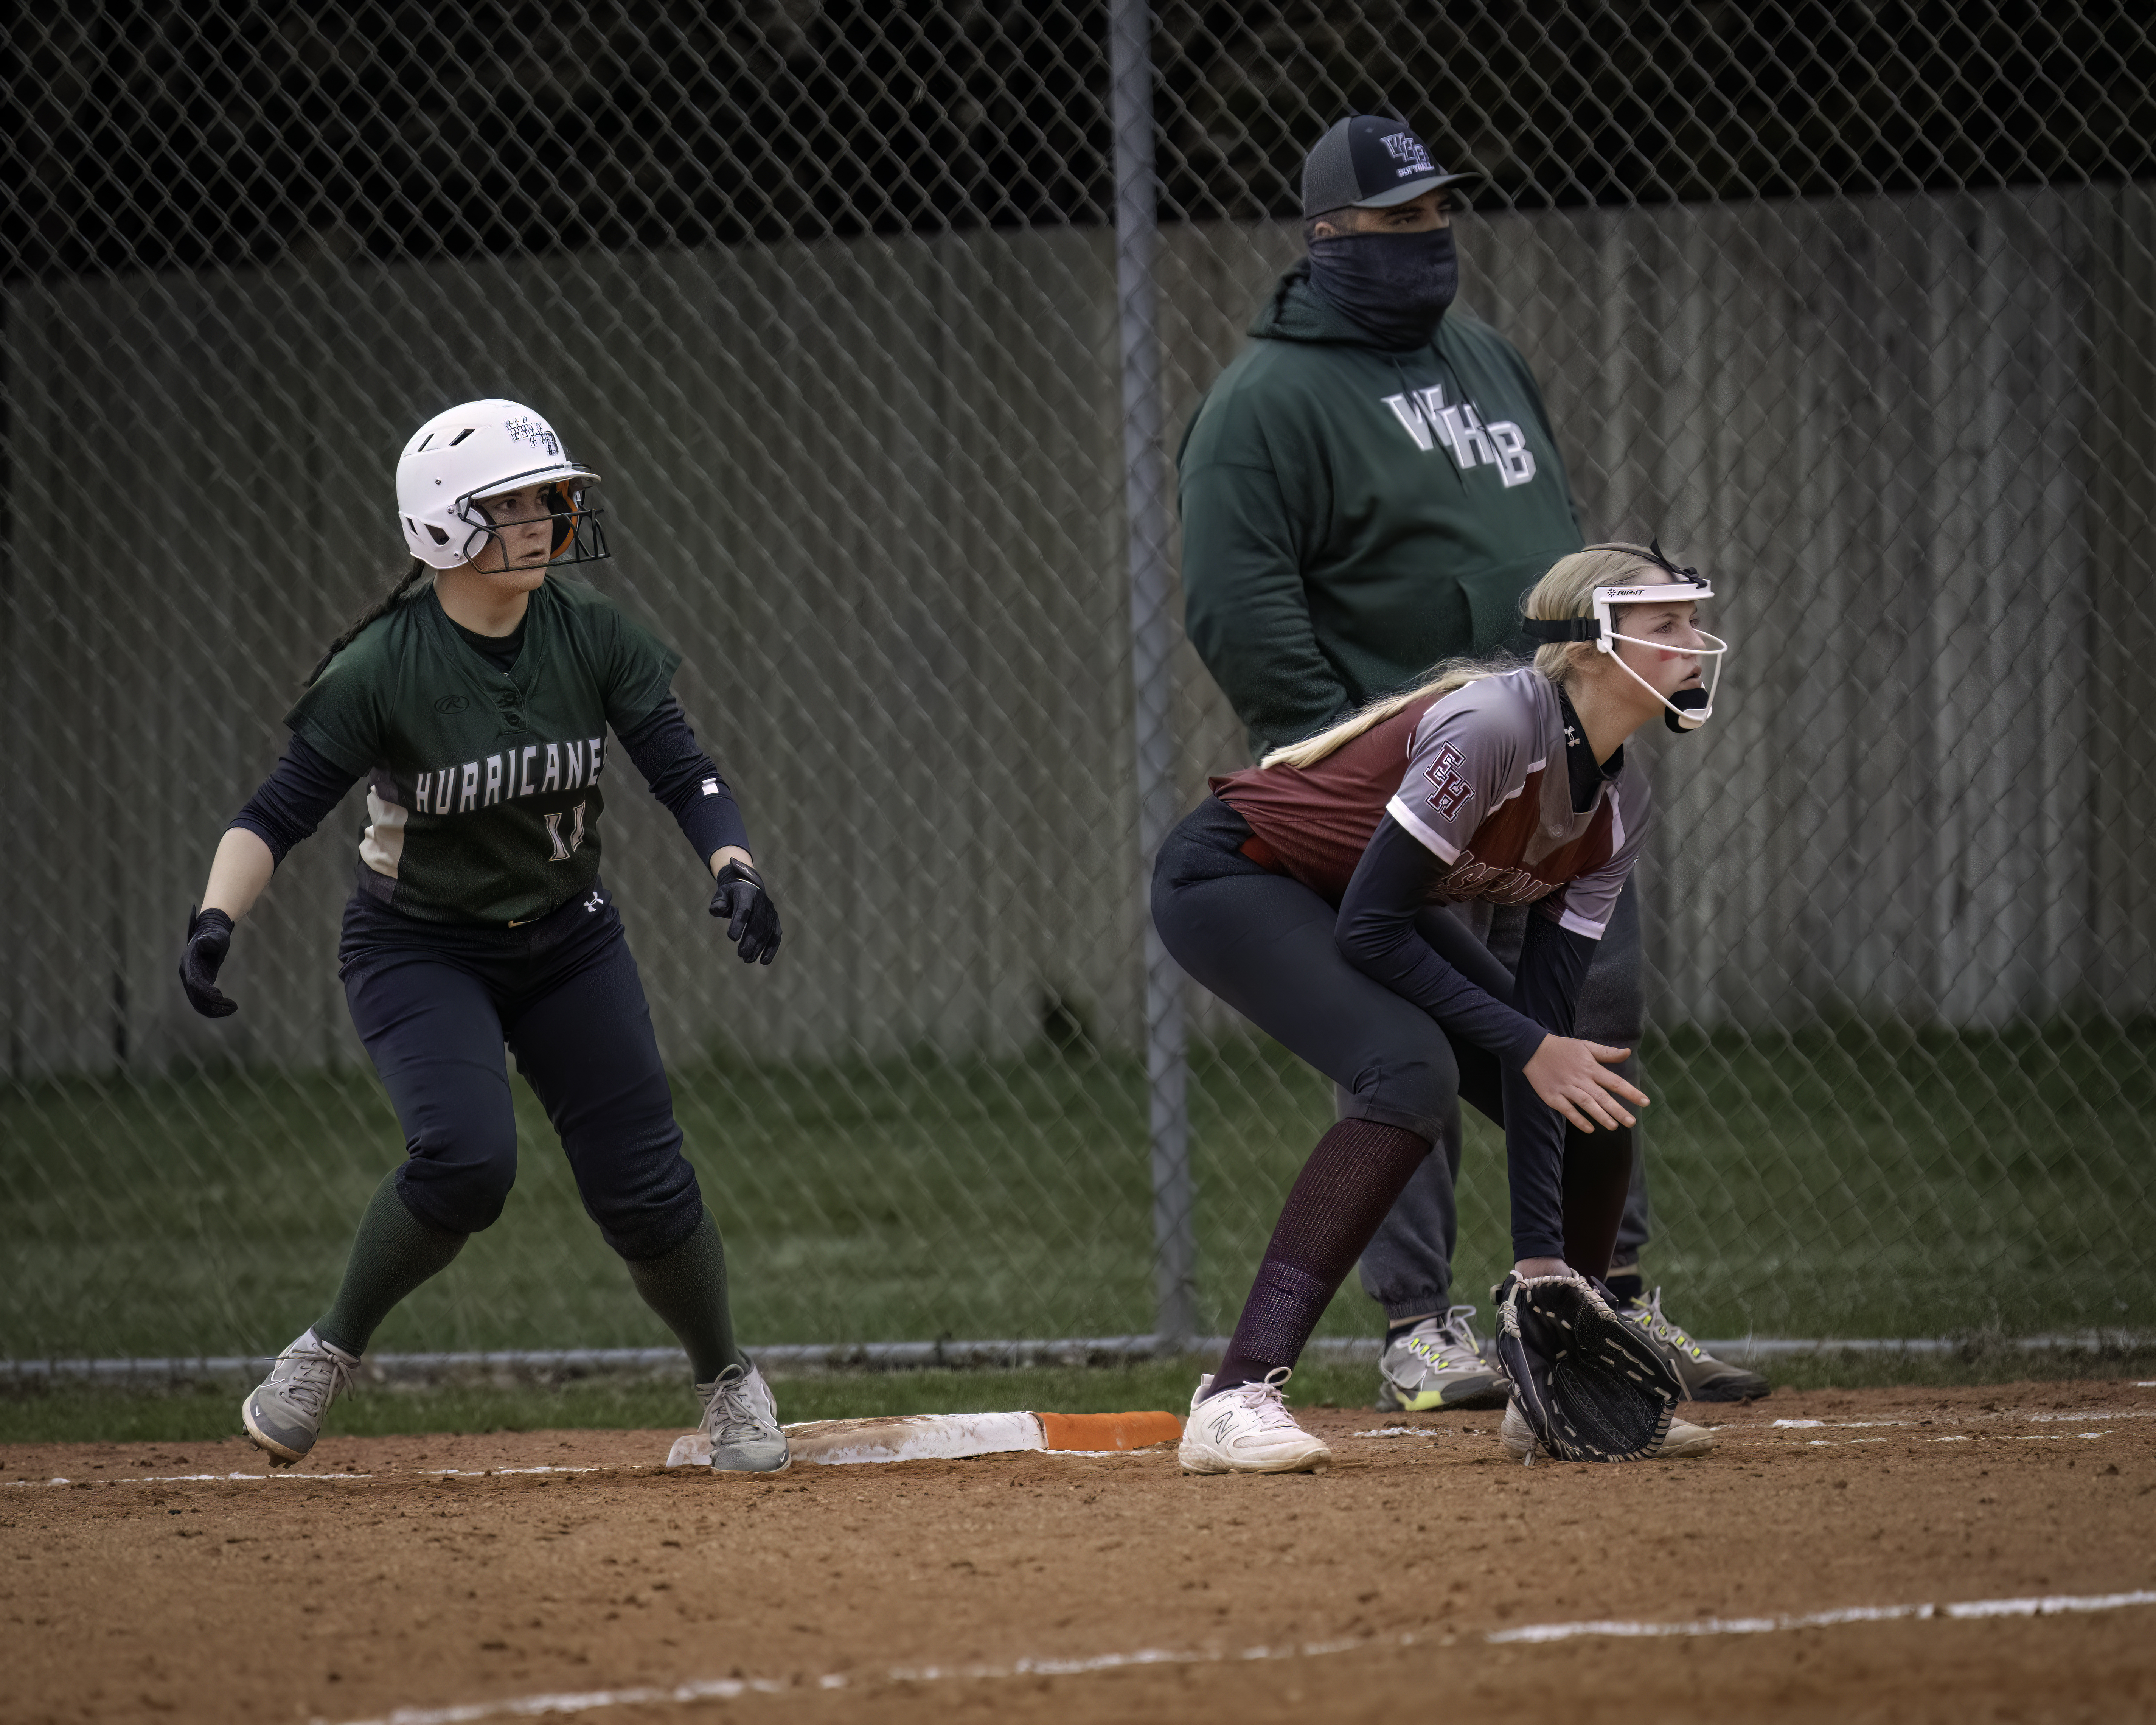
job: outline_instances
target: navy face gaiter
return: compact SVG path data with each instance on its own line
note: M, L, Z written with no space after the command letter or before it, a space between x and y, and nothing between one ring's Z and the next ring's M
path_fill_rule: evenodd
M1311 279L1318 293L1382 347L1399 352L1428 344L1457 292L1458 264L1453 234L1449 228L1404 233L1363 233L1317 239L1309 244Z

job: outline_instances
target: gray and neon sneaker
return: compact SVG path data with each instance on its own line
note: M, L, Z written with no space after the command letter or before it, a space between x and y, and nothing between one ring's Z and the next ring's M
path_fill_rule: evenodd
M1484 1357L1468 1321L1477 1311L1473 1306L1452 1306L1441 1317L1431 1317L1389 1343L1380 1358L1380 1381L1375 1407L1380 1411L1424 1411L1439 1409L1479 1409L1504 1406L1509 1394L1509 1381L1495 1362Z
M710 1466L716 1470L763 1473L786 1471L791 1460L788 1441L777 1420L774 1398L766 1380L753 1365L729 1367L713 1382L696 1386L705 1408L701 1426L711 1440Z
M1635 1296L1620 1310L1617 1316L1640 1328L1669 1358L1684 1383L1686 1399L1701 1402L1743 1402L1766 1397L1772 1392L1769 1382L1759 1374L1722 1362L1708 1353L1661 1312L1660 1287L1644 1296Z
M289 1466L305 1458L316 1441L323 1416L336 1395L347 1385L360 1359L320 1339L311 1328L280 1353L269 1377L244 1399L241 1413L249 1440L269 1455L271 1466Z

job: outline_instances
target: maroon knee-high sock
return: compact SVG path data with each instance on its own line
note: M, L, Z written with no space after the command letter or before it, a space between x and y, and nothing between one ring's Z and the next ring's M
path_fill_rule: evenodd
M1294 1364L1330 1301L1431 1146L1430 1141L1402 1128L1352 1118L1336 1124L1319 1141L1289 1194L1210 1393L1263 1379L1274 1368Z

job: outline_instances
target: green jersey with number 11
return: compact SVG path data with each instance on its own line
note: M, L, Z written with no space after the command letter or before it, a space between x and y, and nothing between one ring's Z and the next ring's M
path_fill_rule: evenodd
M680 658L590 587L550 573L529 598L522 645L511 670L501 671L461 638L429 583L341 649L286 716L290 728L326 759L367 780L369 821L360 839L360 890L423 922L503 925L533 920L592 889L598 871L608 729L630 731L665 703Z

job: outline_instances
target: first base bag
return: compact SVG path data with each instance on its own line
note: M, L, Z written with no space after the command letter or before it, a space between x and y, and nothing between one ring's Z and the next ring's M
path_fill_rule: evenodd
M1497 1352L1514 1387L1516 1399L1543 1449L1564 1461L1610 1462L1634 1461L1651 1453L1670 1430L1674 1402L1681 1399L1683 1385L1674 1368L1636 1327L1621 1320L1594 1286L1577 1274L1521 1280L1512 1277L1500 1291Z

